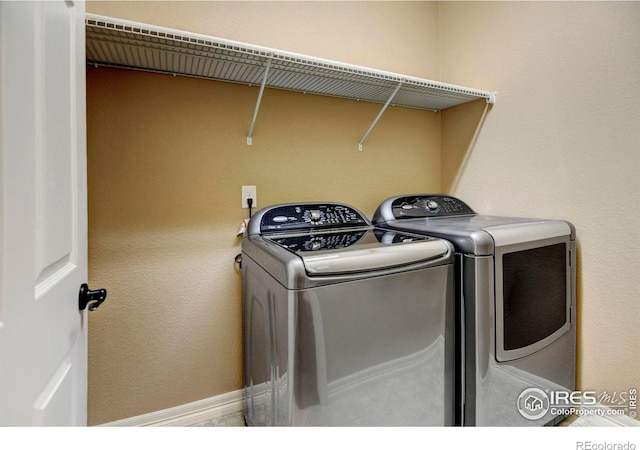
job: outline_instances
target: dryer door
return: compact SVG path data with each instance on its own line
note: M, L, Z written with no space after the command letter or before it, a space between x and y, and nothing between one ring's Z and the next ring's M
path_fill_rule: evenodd
M571 329L573 312L575 305L574 295L575 277L574 266L571 261L572 253L571 229L566 222L554 221L488 229L495 242L495 265L496 359L502 362L525 357L549 345Z

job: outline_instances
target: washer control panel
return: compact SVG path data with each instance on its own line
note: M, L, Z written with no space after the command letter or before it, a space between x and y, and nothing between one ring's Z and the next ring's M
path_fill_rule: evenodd
M460 200L453 197L441 195L417 195L411 196L397 197L392 204L392 210L393 214L396 219L411 218L436 217L445 217L461 215L470 215L475 213L470 207Z
M292 251L297 252L301 251L305 252L332 249L336 249L345 248L355 244L362 239L368 231L366 230L357 229L354 231L346 231L339 233L328 232L328 233L297 235L283 237L273 238L275 243Z
M326 203L328 204L314 204L284 205L272 208L264 213L261 218L260 225L260 232L266 232L300 230L335 227L336 228L351 226L366 226L371 225L363 215L353 208L346 205Z
M269 237L273 242L294 252L312 252L322 250L328 250L343 249L348 247L363 248L369 246L404 244L410 242L432 240L431 237L407 234L397 231L388 230L373 228L356 228L347 230L343 229L338 231L313 232L308 234L287 234L283 235L277 234L273 237Z

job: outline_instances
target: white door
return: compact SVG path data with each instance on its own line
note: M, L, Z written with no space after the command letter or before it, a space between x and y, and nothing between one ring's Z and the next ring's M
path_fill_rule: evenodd
M87 383L87 312L78 309L78 290L87 278L87 232L85 91L84 4L69 2L0 1L0 171L0 249L0 426L57 425L86 425Z

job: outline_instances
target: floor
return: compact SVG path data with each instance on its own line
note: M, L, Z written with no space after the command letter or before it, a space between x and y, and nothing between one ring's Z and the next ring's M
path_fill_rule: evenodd
M241 426L245 426L244 418L242 412L237 412L223 416L196 424L191 426L202 427L220 427ZM586 417L570 416L557 426L608 426L609 424L599 422L597 417L587 418Z
M213 419L209 420L197 424L191 425L198 427L216 427L245 426L243 412L236 412Z

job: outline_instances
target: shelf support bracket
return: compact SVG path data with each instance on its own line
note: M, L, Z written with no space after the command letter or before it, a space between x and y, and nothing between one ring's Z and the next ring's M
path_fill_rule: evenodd
M366 139L373 129L381 117L384 112L391 102L401 87L403 82L399 82L391 95L367 131L358 144L359 151L363 151L363 144Z
M271 63L271 58L268 58L266 63L265 70L263 77L256 104L247 137L247 145L252 145L252 137L253 131L257 117L261 102L269 71Z

